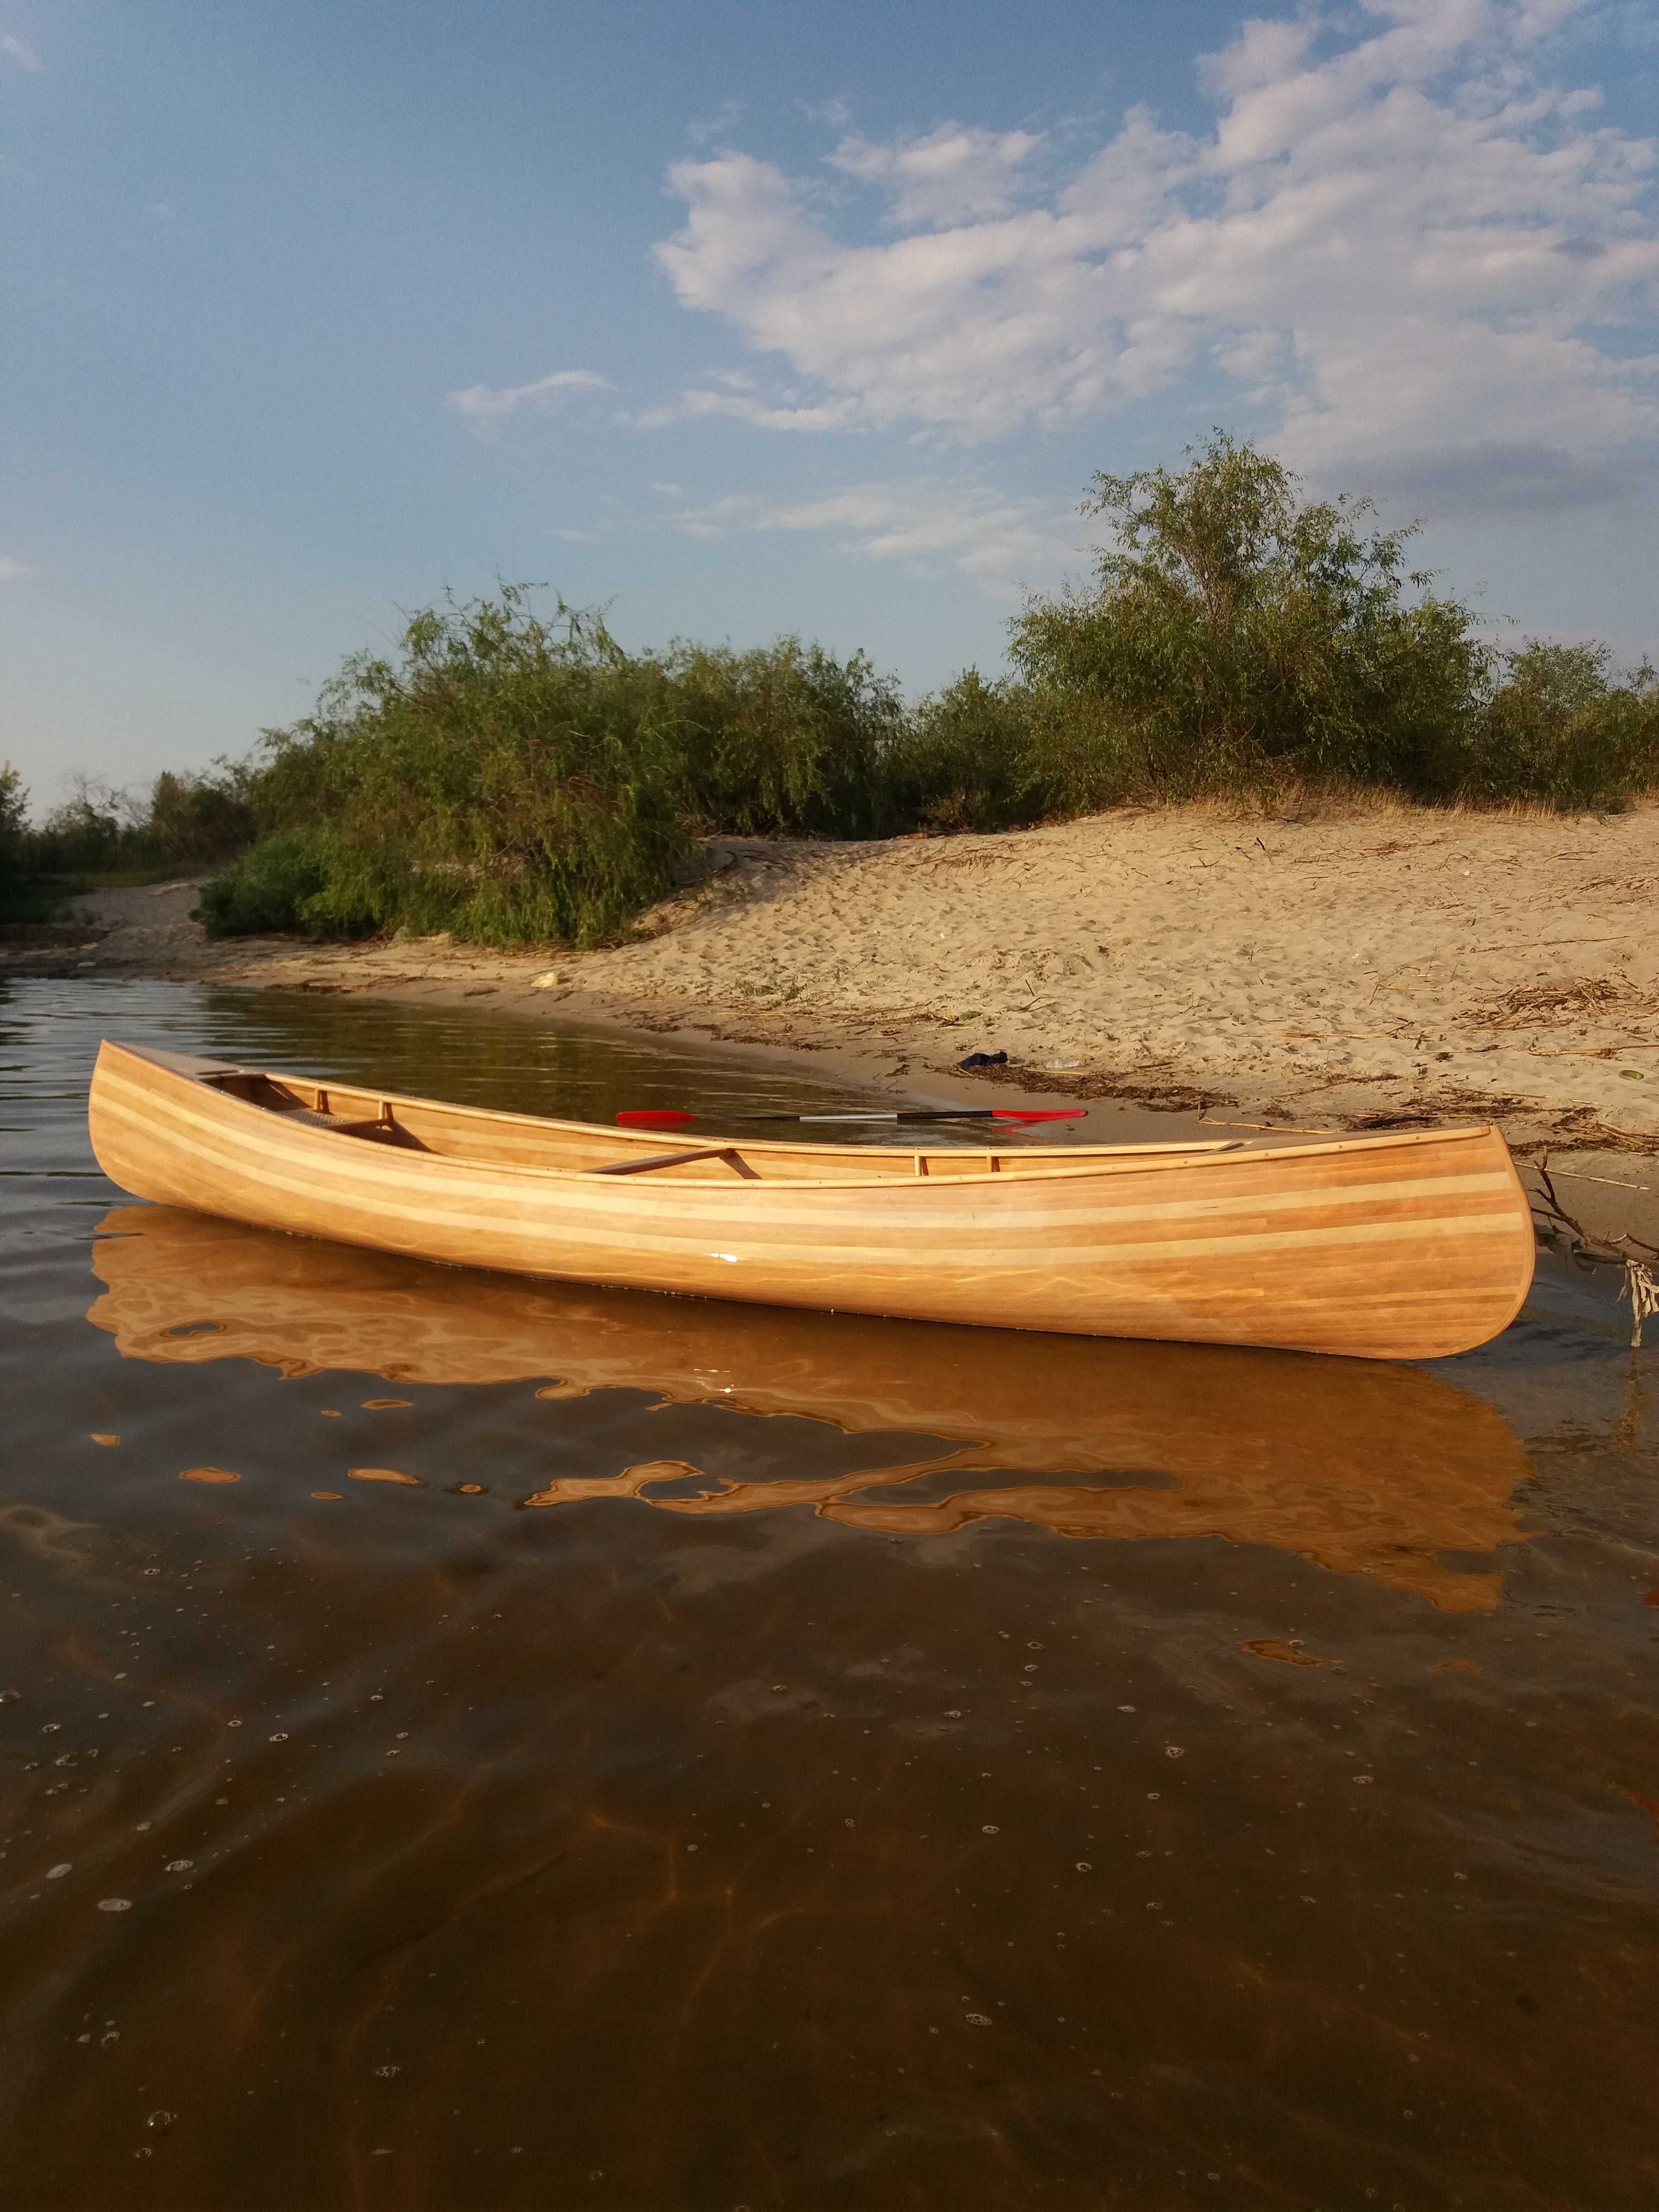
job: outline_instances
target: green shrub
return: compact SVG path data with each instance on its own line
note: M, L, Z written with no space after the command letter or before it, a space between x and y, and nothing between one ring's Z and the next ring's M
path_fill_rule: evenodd
M251 793L252 773L246 766L220 761L210 773L161 773L152 786L148 817L137 825L136 838L153 860L182 867L192 867L222 860L247 847L256 835L258 827Z
M1403 568L1409 531L1363 534L1369 501L1301 503L1299 481L1279 463L1218 432L1179 474L1158 467L1127 477L1098 476L1084 511L1109 518L1114 541L1097 554L1095 588L1032 599L1013 625L1012 657L1038 701L1037 745L1061 805L1073 811L1133 796L1172 798L1267 789L1286 779L1423 787L1460 748L1488 660L1462 605L1431 597L1405 598L1430 580Z
M684 774L689 799L698 828L735 834L862 838L884 835L902 825L893 807L887 761L905 728L905 710L896 686L860 653L843 661L818 647L787 636L770 646L744 652L682 644L647 662L675 702L677 724L685 743Z
M275 912L292 882L294 924L310 932L447 928L485 943L560 939L594 945L669 888L688 850L685 742L679 705L655 663L629 659L601 625L560 605L555 624L537 619L520 587L505 587L499 601L420 611L406 627L399 660L355 655L325 689L316 714L289 731L268 733L266 765L255 775L250 796L268 837L222 878L206 904L221 932L238 927L241 883L262 887L245 909ZM307 836L265 857L271 837L284 831Z
M1522 798L1564 809L1619 809L1633 796L1659 787L1659 678L1646 661L1620 680L1611 676L1612 650L1603 644L1561 646L1529 640L1522 650L1507 657L1507 677L1486 702L1460 762L1459 795L1479 803Z
M73 797L52 809L30 838L33 864L41 874L78 874L113 870L130 860L131 805L103 781L81 778Z
M1042 760L1038 742L1039 702L1018 684L987 682L972 667L944 690L922 700L891 750L888 769L893 789L892 810L904 824L939 832L994 831L1028 823L1054 811L1060 793Z
M257 842L204 887L199 910L210 937L255 933L362 934L373 927L372 921L358 915L356 927L336 927L333 918L313 909L331 881L323 831L295 829L275 833Z
M258 830L251 799L252 773L246 766L221 761L210 771L160 774L147 796L115 787L102 779L76 776L71 797L56 807L27 838L30 863L38 874L51 876L99 875L131 870L199 866L225 859L247 845Z
M20 773L8 763L0 763L0 916L16 916L24 898L30 872L27 814L27 797Z

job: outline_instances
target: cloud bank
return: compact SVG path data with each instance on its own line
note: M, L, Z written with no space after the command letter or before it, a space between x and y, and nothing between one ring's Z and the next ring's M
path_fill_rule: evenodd
M1215 121L1203 135L1164 130L1146 109L1132 110L1112 140L1080 161L1040 136L953 125L887 145L847 135L830 157L835 191L734 149L677 164L669 173L687 218L656 255L684 307L720 317L752 349L787 365L792 388L783 395L708 380L639 423L715 413L802 431L904 428L967 442L1092 418L1184 386L1314 476L1402 494L1442 515L1547 510L1613 497L1659 455L1659 354L1650 349L1659 282L1655 143L1599 122L1595 94L1555 81L1559 31L1585 0L1364 0L1359 15L1252 21L1199 71Z

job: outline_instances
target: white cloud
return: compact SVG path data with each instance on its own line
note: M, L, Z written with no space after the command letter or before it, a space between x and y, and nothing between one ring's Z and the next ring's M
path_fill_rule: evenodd
M43 70L44 64L40 57L27 43L14 34L0 33L0 53L27 71L36 73Z
M1010 598L1020 582L1055 578L1077 543L1076 519L1036 499L1012 497L984 484L948 484L926 479L899 484L864 483L801 501L770 501L756 495L732 494L697 507L676 506L658 525L704 541L755 532L823 532L846 551L877 561L899 561L924 572L951 568L971 577L998 598Z
M895 147L872 143L855 133L846 137L830 158L834 167L860 181L878 185L890 194L893 203L886 221L896 227L943 225L1003 214L1012 205L1021 182L1016 173L1041 140L1024 132L997 133L946 124L923 138Z
M720 143L728 139L747 111L746 103L729 97L722 102L711 116L687 125L686 136L690 143L699 148Z
M493 428L517 414L551 412L582 395L616 389L607 378L587 369L558 371L520 386L498 388L478 385L447 394L449 402L472 428L483 432Z
M683 392L675 402L641 410L620 412L617 419L626 427L652 431L690 421L720 416L743 421L765 428L808 432L860 428L860 416L857 402L851 398L814 404L794 404L787 396L769 401L747 392L693 386Z
M1218 373L1279 451L1321 479L1408 490L1439 512L1534 507L1606 496L1659 440L1659 378L1628 340L1659 303L1656 143L1598 121L1595 94L1547 76L1555 32L1584 0L1362 0L1363 14L1251 21L1200 70L1216 118L1204 135L1166 131L1140 109L1093 156L1056 180L1034 173L1036 138L953 125L888 146L843 137L830 161L875 197L878 220L854 235L833 229L821 187L736 150L671 170L687 220L656 252L684 306L721 317L752 349L785 362L797 383L788 395L698 388L653 419L722 413L777 429L910 425L969 441L1087 418L1190 380L1212 408Z

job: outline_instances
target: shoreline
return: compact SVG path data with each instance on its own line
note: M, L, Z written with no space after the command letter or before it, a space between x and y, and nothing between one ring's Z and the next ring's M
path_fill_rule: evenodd
M1641 925L1659 895L1659 808L1604 818L1427 811L1378 803L1306 821L1246 818L1204 807L1130 810L1025 832L854 845L711 840L708 875L644 917L629 942L594 951L500 951L435 938L316 944L295 939L207 939L190 915L198 879L88 895L52 945L6 946L0 977L136 976L380 999L641 1036L678 1036L739 1055L833 1071L855 1087L932 1103L1086 1103L1096 1142L1228 1127L1270 1141L1470 1119L1498 1122L1543 1209L1608 1246L1659 1247L1659 937ZM1007 1066L965 1073L955 1063L972 1050L1008 1052Z

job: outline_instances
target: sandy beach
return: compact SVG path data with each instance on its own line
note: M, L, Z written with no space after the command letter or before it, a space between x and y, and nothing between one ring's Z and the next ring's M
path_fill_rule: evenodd
M738 1048L831 1053L856 1072L927 1097L963 1094L956 1064L972 1050L1009 1054L990 1081L1231 1121L1337 1128L1446 1118L1496 1119L1527 1158L1567 1160L1577 1176L1615 1158L1607 1187L1652 1199L1644 1155L1659 1155L1659 808L1606 818L1437 811L1381 805L1307 819L1260 819L1202 806L1121 811L1021 833L861 844L715 841L705 879L644 917L633 941L595 952L495 952L434 937L344 945L204 938L190 883L99 894L83 902L87 927L48 946L11 948L0 971L143 974L484 1006L495 1012L696 1032Z

